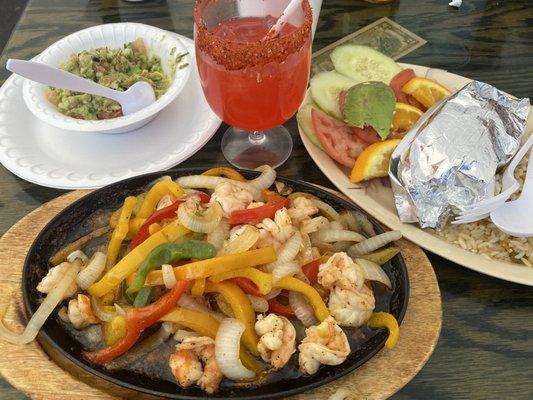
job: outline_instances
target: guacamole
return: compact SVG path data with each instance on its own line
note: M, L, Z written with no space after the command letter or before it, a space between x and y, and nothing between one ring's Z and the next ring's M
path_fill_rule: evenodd
M121 91L125 91L136 82L143 81L150 83L154 90L157 99L164 94L170 85L171 78L163 73L160 57L154 56L148 56L143 39L139 38L121 48L113 49L107 47L88 50L70 56L69 60L61 66L62 69L110 88ZM118 117L122 115L122 110L118 103L108 98L70 91L51 87L47 93L48 100L55 105L60 112L71 117L87 120L98 120Z

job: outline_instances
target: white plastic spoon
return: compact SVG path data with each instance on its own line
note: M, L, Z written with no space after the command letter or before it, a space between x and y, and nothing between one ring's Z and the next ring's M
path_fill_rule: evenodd
M531 150L529 157L527 172L520 197L514 201L506 202L490 213L491 220L502 231L510 235L520 237L533 237L533 150Z
M155 102L155 94L152 87L149 83L141 81L134 84L127 90L123 92L111 89L68 72L40 63L29 61L13 59L8 59L6 66L8 70L26 78L50 86L105 97L114 100L120 104L124 115L132 114L146 107Z

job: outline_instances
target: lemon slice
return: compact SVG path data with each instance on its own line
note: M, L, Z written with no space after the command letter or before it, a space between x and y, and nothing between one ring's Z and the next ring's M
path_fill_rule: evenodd
M360 154L355 163L350 176L350 182L357 183L366 180L379 177L384 177L388 175L388 171L390 160L392 153L402 139L390 139L375 143L369 146Z
M423 111L411 105L400 102L397 102L394 111L392 125L392 129L395 131L407 132L416 122L423 114Z
M402 87L402 92L403 92L412 96L418 101L426 107L429 108L437 102L450 95L450 91L441 85L434 81L429 79L418 77L414 77Z

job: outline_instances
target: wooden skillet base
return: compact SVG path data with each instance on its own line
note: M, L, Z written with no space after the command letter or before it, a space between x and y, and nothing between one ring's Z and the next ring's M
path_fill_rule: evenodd
M339 389L347 389L353 399L383 399L389 397L408 383L426 363L435 348L440 333L442 320L441 298L437 280L430 262L419 247L405 240L399 240L399 245L406 262L410 280L410 298L407 312L401 326L401 336L398 346L392 351L384 349L364 365L345 377L312 391L292 397L299 400L326 399ZM82 382L54 363L36 342L23 346L16 346L0 340L0 372L11 384L31 398L64 400L79 399L119 399L107 392L111 388L103 386L101 379L97 381L85 375ZM22 300L20 279L25 256L34 239L48 221L67 206L87 193L87 191L77 191L68 193L45 204L22 219L6 232L0 240L0 310L2 315L8 306L4 322L9 329L20 332L27 323Z

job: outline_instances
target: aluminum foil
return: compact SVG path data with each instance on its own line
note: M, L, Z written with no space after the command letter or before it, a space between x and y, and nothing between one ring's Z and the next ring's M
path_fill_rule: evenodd
M389 173L399 216L402 222L413 223L417 221L422 228L443 228L450 216L465 210L465 207L492 194L496 170L507 163L518 150L521 138L524 133L529 110L529 98L516 100L492 86L478 81L473 81L455 94L432 107L411 129L392 155Z

